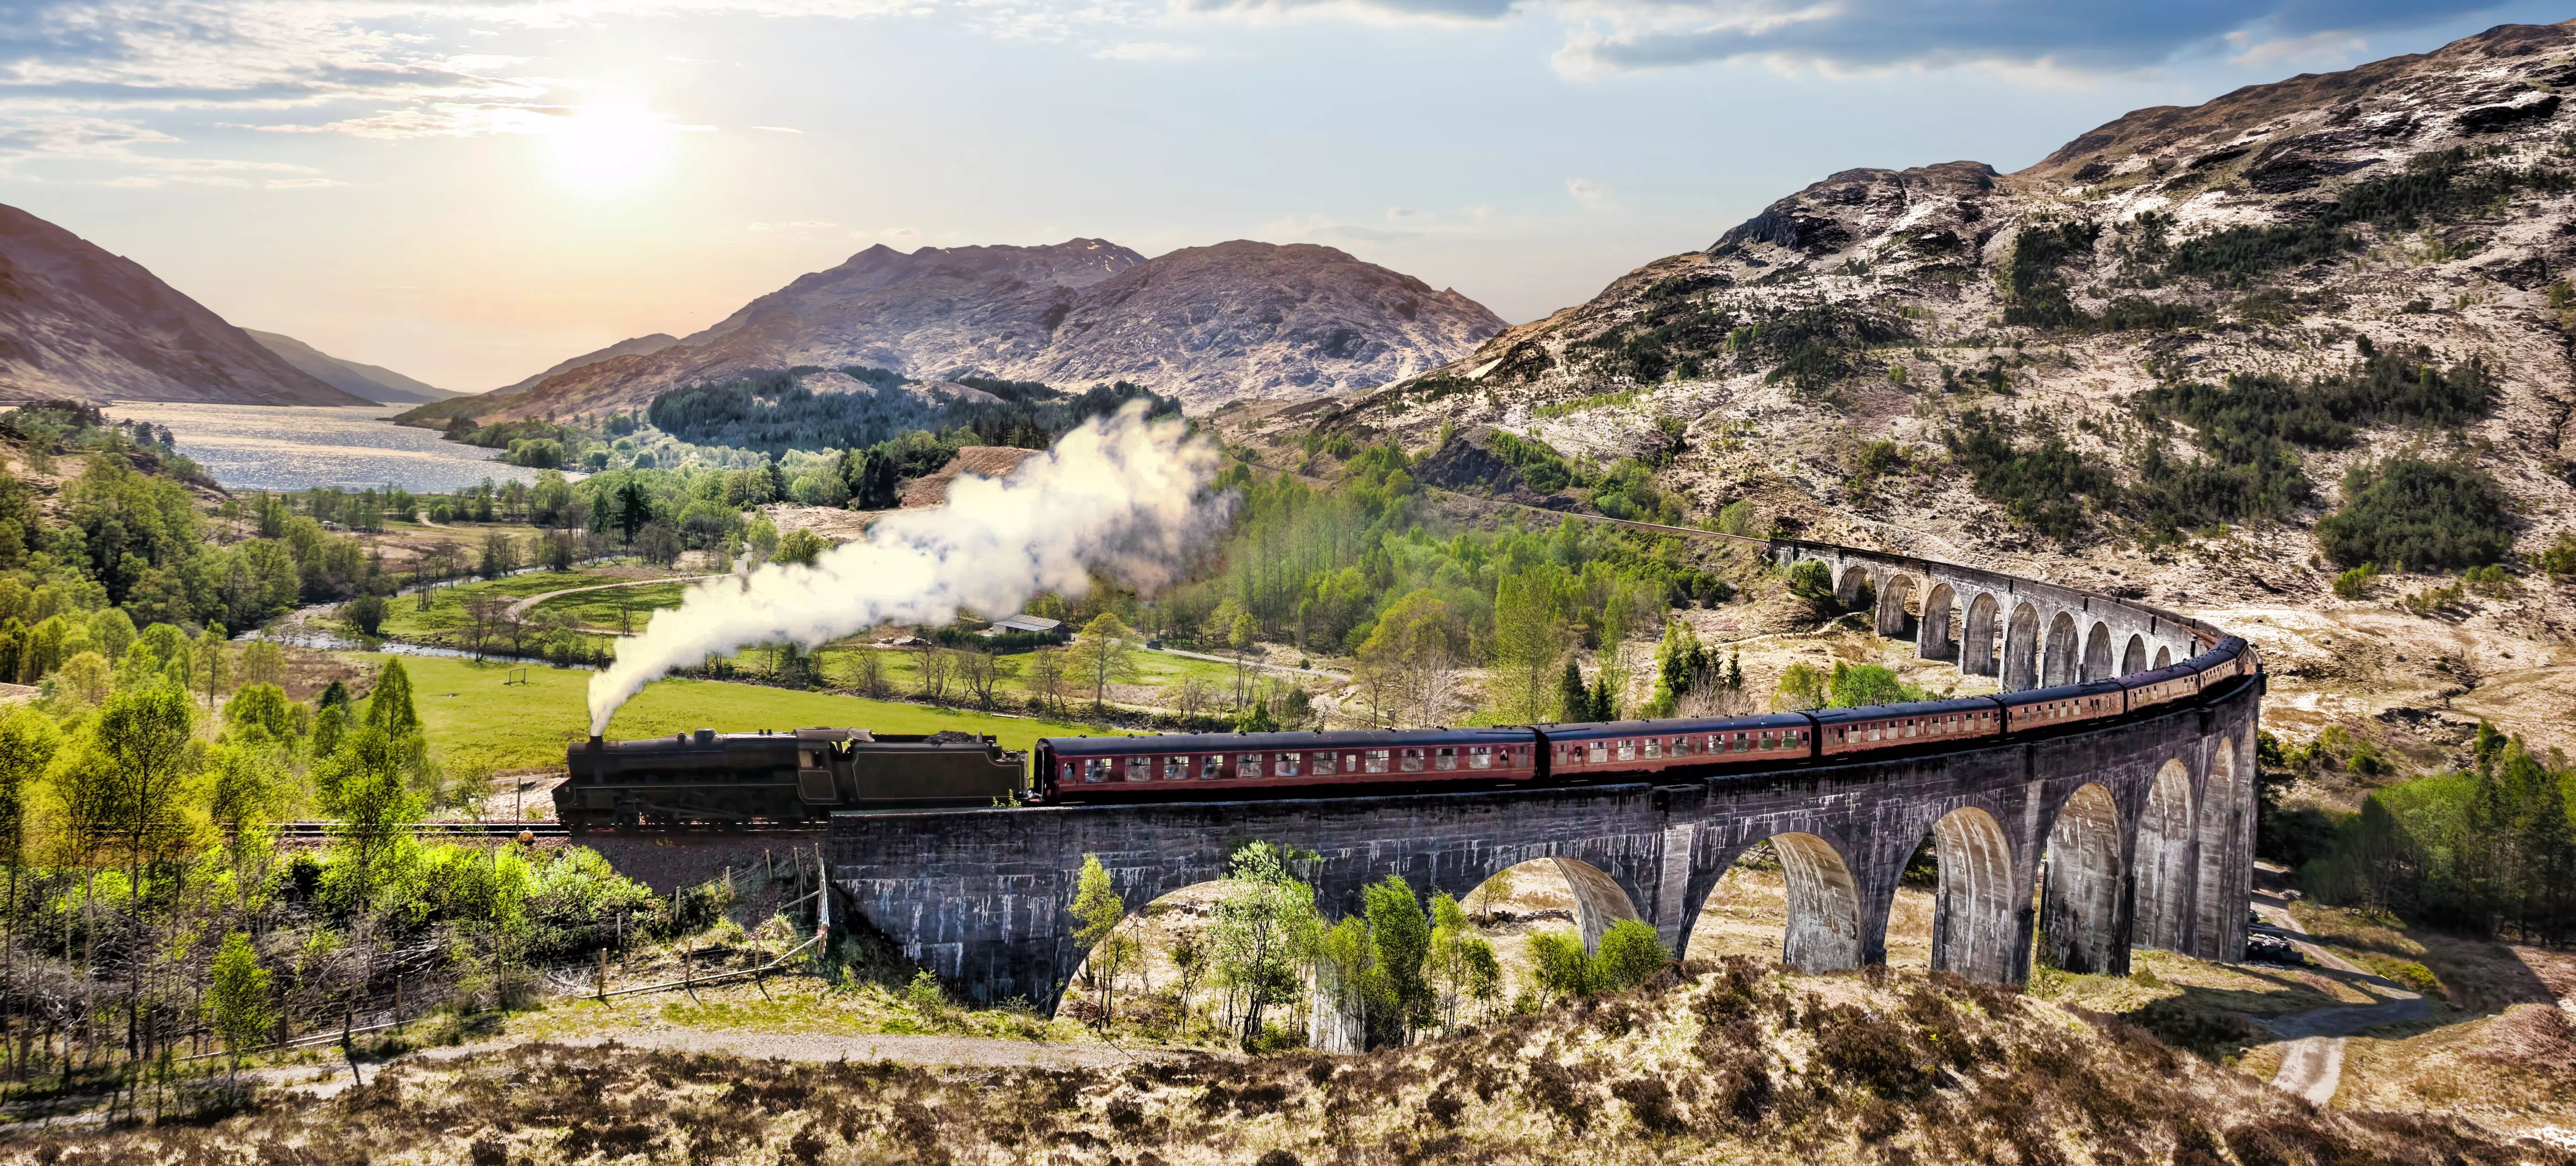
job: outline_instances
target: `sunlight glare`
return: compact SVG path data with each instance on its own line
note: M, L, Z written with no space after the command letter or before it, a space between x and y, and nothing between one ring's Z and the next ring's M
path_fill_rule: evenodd
M618 193L634 189L655 177L662 167L669 131L663 117L638 102L619 95L601 94L584 103L557 126L551 136L552 165L558 180L573 188L592 193Z

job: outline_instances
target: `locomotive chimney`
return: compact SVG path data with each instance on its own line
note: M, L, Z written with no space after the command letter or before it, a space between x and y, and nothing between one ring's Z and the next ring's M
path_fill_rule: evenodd
M603 748L603 737L598 734L593 734L588 739L588 748L593 751L597 751Z

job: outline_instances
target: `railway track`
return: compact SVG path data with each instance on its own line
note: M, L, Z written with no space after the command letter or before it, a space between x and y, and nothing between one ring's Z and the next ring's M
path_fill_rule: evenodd
M568 838L569 832L563 825L554 822L492 823L452 822L425 822L412 827L418 835L430 837L516 837L523 833L538 838ZM292 821L277 824L277 837L288 839L328 838L339 823L323 821Z

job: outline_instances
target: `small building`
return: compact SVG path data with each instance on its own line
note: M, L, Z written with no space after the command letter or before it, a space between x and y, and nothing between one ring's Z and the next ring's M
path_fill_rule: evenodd
M981 634L989 636L1016 632L1055 634L1063 627L1061 621L1020 613L996 621Z

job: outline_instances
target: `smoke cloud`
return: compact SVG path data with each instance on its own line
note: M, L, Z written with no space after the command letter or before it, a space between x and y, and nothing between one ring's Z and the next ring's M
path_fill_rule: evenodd
M827 550L812 567L774 563L743 577L704 581L687 591L679 608L657 612L640 635L620 644L614 664L593 678L589 694L592 735L602 735L614 712L655 677L755 643L784 640L809 648L889 622L943 624L963 609L998 616L1010 614L1040 591L1081 594L1097 570L1144 588L1165 583L1190 544L1222 522L1224 505L1202 493L1218 467L1217 450L1177 418L1148 421L1140 401L1112 416L1088 421L1002 479L961 476L951 484L943 507L888 514L874 522L865 538Z

